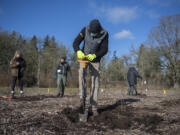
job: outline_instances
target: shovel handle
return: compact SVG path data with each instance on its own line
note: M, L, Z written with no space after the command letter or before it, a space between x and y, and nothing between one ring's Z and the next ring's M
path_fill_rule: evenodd
M0 98L11 99L13 98L5 96L0 96Z

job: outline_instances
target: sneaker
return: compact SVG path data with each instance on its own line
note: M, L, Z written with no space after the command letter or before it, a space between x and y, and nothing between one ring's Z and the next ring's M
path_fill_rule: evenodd
M22 90L20 90L20 95L23 96L24 96L24 91Z
M136 90L135 96L139 95L138 94Z
M14 91L11 91L11 97L13 100L14 96Z

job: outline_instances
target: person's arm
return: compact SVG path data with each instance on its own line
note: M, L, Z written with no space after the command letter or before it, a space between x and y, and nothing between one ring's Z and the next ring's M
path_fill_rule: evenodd
M75 52L78 52L76 51L80 50L80 45L83 40L84 40L85 32L85 27L84 27L75 39L73 43L73 47Z
M22 69L23 67L25 71L26 67L26 62L23 58L23 62Z
M25 71L26 67L26 63L24 59L22 57L22 61L20 63L20 71L21 73Z
M10 66L11 68L15 68L19 66L20 63L19 62L15 62L15 60L13 58L10 62Z
M55 81L57 78L57 71L58 67L57 65L56 70L54 76Z
M103 57L108 51L108 39L109 37L108 32L107 34L102 42L100 47L96 53L96 57Z
M127 73L127 80L129 83L129 70Z
M140 78L142 81L142 77L138 74L137 70L135 73L136 73L136 77Z
M57 71L59 66L59 63L56 68L55 75L57 75Z

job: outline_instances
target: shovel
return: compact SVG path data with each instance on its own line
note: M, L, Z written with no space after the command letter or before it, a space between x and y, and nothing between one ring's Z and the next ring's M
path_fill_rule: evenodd
M11 97L5 96L0 96L0 98L9 99L13 99Z
M79 113L79 121L82 122L87 122L88 114L88 112L86 110L86 101L85 92L85 88L83 87L83 94L84 92L83 96L84 94L82 104L82 111L81 112L83 113ZM83 71L84 72L85 72L86 64L90 62L89 61L85 59L83 60L78 59L78 62L81 63L82 63ZM82 82L84 87L84 82L85 83L83 78L83 82Z

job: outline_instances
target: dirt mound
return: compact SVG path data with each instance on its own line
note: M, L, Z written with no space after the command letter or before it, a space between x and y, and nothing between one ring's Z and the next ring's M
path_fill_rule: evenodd
M104 112L101 112L98 116L94 117L90 115L89 116L88 121L85 125L92 128L95 128L95 125L98 125L98 127L105 127L100 129L100 130L104 130L105 128L116 129L116 128L121 129L126 129L130 128L131 124L130 117L130 113L128 108L127 111L125 113L121 111L121 107L118 107L112 111L109 110ZM65 108L62 112L71 122L77 125L80 123L79 120L79 112L81 112L77 109L67 108Z
M131 122L129 118L128 117L128 116L119 115L119 116L116 115L112 113L108 112L103 112L105 113L101 113L98 117L91 117L89 120L90 123L95 123L101 125L102 127L106 127L112 129L126 129L130 128L131 124Z
M65 115L72 123L76 123L79 122L79 112L81 112L77 109L67 108L65 108L61 113Z
M157 132L155 131L156 129L158 124L162 121L163 121L163 118L155 114L143 114L140 116L134 117L134 120L133 121L138 123L138 125L142 125L142 130L146 130L144 131L149 132L153 133L151 132Z
M163 106L175 106L180 104L180 99L174 99L176 100L171 100L167 101L166 99L166 101L162 101L161 104Z
M89 117L88 122L88 127L85 123L86 128L92 128L99 129L99 130L114 129L129 129L132 127L137 126L135 123L139 123L138 124L139 127L141 124L143 128L141 129L147 132L156 132L156 128L159 123L163 121L163 118L160 116L156 114L150 114L152 113L144 114L140 112L139 109L136 109L132 107L127 107L125 111L121 109L123 108L121 107L117 107L112 110L107 110L103 112L100 113L99 116L94 117L92 116ZM79 111L77 110L78 109L74 110L70 108L66 108L62 111L63 115L64 113L70 121L77 125L79 124L78 115ZM135 112L137 113L132 113ZM139 111L139 113L137 112Z

